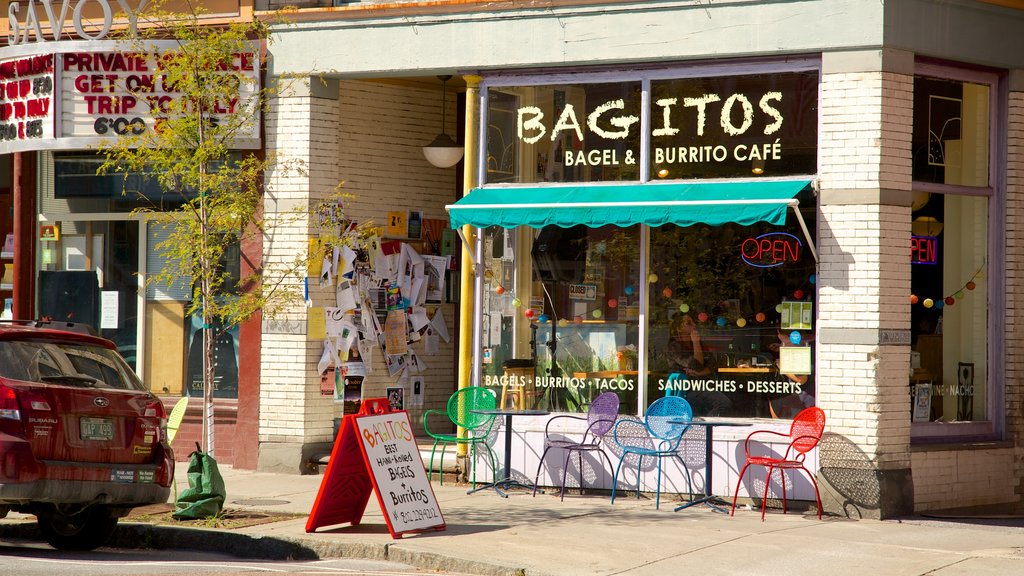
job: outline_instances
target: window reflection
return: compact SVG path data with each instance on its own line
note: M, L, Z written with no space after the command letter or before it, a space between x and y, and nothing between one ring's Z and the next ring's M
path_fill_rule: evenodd
M790 418L803 407L814 405L813 351L815 282L815 265L793 216L783 229L768 224L678 227L669 225L651 229L650 256L652 276L649 313L647 405L665 395L686 396L696 415ZM803 212L813 230L813 209Z
M483 293L484 327L483 334L484 384L493 387L506 404L571 412L585 411L594 397L606 391L618 392L623 409L633 413L638 400L639 266L639 227L621 228L610 226L600 228L548 226L540 230L489 228L485 233L487 287Z

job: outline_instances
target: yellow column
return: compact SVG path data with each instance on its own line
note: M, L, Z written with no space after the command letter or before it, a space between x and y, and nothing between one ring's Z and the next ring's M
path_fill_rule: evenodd
M459 341L458 360L458 388L462 389L473 385L471 381L474 350L472 349L473 333L475 271L473 265L473 254L463 246L461 265ZM463 162L464 170L464 194L468 195L476 183L479 148L478 143L478 93L481 76L467 75L463 77L466 83L465 133L464 138L465 153ZM470 246L476 247L475 227L465 225L462 231ZM459 456L465 456L467 452L466 445L458 444ZM460 427L457 434L461 437L465 437L465 430Z

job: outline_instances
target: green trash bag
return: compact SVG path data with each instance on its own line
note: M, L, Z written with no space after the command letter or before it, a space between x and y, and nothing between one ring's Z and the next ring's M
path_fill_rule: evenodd
M196 450L190 456L190 461L187 473L189 486L186 490L182 491L175 503L175 511L172 515L173 519L182 520L209 518L215 516L221 512L226 496L226 490L223 478L220 473L215 459L207 453L203 452L197 442Z

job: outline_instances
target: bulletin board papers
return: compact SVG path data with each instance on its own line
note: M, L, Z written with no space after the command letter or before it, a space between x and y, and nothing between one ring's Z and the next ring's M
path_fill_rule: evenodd
M385 344L388 356L402 355L406 354L408 350L407 343L406 315L405 310L393 310L389 311L384 330L385 338Z

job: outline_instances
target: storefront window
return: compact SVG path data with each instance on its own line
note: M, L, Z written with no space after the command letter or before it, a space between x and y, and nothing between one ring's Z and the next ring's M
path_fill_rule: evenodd
M134 174L126 182L122 174L101 176L94 173L101 162L94 154L43 152L41 156L40 213L47 233L39 239L37 315L89 324L117 344L118 349L153 392L167 394L202 394L201 318L186 313L191 296L191 279L183 277L171 285L158 281L146 282L140 307L140 274L150 280L173 263L157 246L168 238L169 228L150 222L140 231L140 220L125 213L141 207L169 209L177 205L174 194L162 194L153 176ZM239 334L237 325L224 332L218 331L215 346L215 398L237 398ZM237 244L228 247L220 264L230 293L236 289L240 276L241 250Z
M979 73L977 82L920 76L914 82L913 174L915 179L911 219L911 354L910 411L915 437L984 434L992 429L964 425L972 421L982 425L991 420L992 396L989 362L989 292L992 269L989 265L990 217L993 192L989 187L991 87ZM954 77L964 74L954 70L949 73ZM946 424L955 422L960 424L954 428Z
M651 81L652 98L651 177L657 179L730 178L756 176L781 176L816 173L816 169L818 76L816 72L790 73Z
M989 185L989 129L990 87L983 84L917 76L914 85L913 171L914 181L942 184L984 187Z
M54 199L65 202L70 209L82 212L102 212L121 213L139 209L171 210L180 207L183 201L179 195L164 193L155 176L146 172L125 174L117 172L99 175L96 170L104 163L105 157L94 154L60 153L53 155Z
M641 82L606 83L492 88L488 93L487 126L487 183L588 182L639 180Z
M539 230L488 228L485 235L486 285L483 296L483 379L507 404L569 412L586 412L592 398L606 391L617 392L624 411L634 412L638 399L638 343L640 308L639 227L621 228L610 226L600 228L548 226Z
M988 314L986 252L988 233L987 198L932 194L914 212L912 244L912 354L914 403L913 418L915 422L987 420L987 340Z
M651 229L650 248L649 365L646 404L666 395L686 396L696 415L790 418L802 408L814 405L813 344L815 281L815 262L794 216L782 228L766 224L680 227L669 225ZM814 209L802 211L809 227L814 228Z
M137 368L138 277L139 223L135 221L65 221L60 223L60 234L51 239L40 242L40 257L38 315L58 321L67 320L88 325L98 330L100 335L113 341L132 368Z

